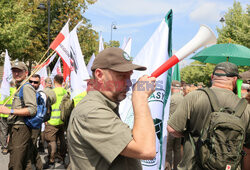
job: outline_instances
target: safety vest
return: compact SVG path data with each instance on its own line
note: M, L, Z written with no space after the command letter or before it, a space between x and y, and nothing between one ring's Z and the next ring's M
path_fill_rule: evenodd
M0 104L4 104L11 96L14 92L15 94L16 88L10 87L10 96L5 98L4 100L0 101ZM6 108L7 106L10 110L12 106L13 97L5 104ZM0 117L4 117L6 118L10 115L4 114L0 114Z
M64 123L60 118L60 116L61 112L59 108L63 97L67 92L63 87L56 87L58 88L54 88L53 91L55 92L56 96L56 103L52 105L52 110L50 120L47 122L51 125L55 125L54 126L63 124Z
M87 91L85 91L79 94L73 98L74 102L74 107L87 95Z

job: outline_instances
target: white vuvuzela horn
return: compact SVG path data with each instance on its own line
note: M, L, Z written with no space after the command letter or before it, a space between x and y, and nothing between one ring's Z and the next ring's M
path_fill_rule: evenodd
M186 45L179 50L170 58L156 70L151 74L151 77L156 77L156 78L173 66L186 57L195 51L199 48L203 46L209 45L216 44L216 37L212 30L208 27L202 24L198 32L194 37L193 39L189 41Z

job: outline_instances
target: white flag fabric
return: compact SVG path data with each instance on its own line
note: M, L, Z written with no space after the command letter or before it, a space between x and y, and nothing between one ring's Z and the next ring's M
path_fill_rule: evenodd
M51 73L51 77L52 79L56 76L54 75L61 74L62 74L61 69L60 57L59 57Z
M122 47L122 48L126 53L130 55L131 53L132 39L133 38L129 37L128 40L125 40L124 38L124 43Z
M12 79L12 73L11 68L10 57L9 57L7 49L6 50L5 55L4 66L4 70L1 86L0 92L1 94L1 101L5 99L6 97L10 96L10 83Z
M52 61L53 63L54 58L56 57L57 53L54 53L46 62L46 66L48 66Z
M99 52L103 50L104 50L104 45L102 35L100 32L99 45Z
M93 64L93 62L95 58L95 55L94 52L90 59L87 65L87 69L90 77L92 77L92 73L91 68ZM103 49L104 51L104 45L102 35L100 32L99 45L99 51L100 53Z
M93 64L95 57L95 55L94 52L90 59L87 66L87 69L90 77L92 77L92 73L91 68Z
M80 24L81 26L82 21L80 21L70 33L69 37L70 41L70 48L71 66L72 70L70 76L71 95L71 98L73 98L77 95L81 93L86 90L87 86L87 82L83 80L89 79L89 76L86 65L84 61L84 57L83 57L81 49L77 35L77 29Z
M142 165L144 170L164 170L165 166L166 144L166 140L167 134L166 129L167 125L167 121L169 113L163 111L169 111L168 109L164 109L169 105L170 96L171 78L172 70L170 69L157 78L156 85L156 89L154 93L150 96L148 100L151 113L152 117L154 121L156 132L156 157L152 160L142 160ZM154 33L138 54L134 59L133 63L148 67L146 71L135 71L132 77L132 82L135 83L138 79L140 77L145 74L150 75L154 71L166 61L171 57L171 42L172 10L170 10ZM121 102L119 111L121 115L122 120L126 123L132 127L133 123L133 110L131 100L131 89L128 93L128 97L123 101Z
M45 80L48 76L47 71L47 66L45 66L39 70L36 74L40 75L40 83L39 90L42 90L45 86Z

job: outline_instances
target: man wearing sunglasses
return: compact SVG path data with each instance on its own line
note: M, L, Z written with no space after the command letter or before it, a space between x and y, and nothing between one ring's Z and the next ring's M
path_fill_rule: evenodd
M27 168L25 169L32 169L32 164L34 164L34 165L38 170L43 168L43 164L40 155L38 153L37 145L37 141L38 137L40 134L41 129L31 129L31 135L32 143L31 148L30 146L28 153L29 157L28 159ZM40 84L40 75L36 74L35 74L31 76L29 80L29 84L38 92L40 93L43 99L46 104L46 96L44 92L42 91L38 91Z
M10 109L5 106L0 106L0 113L11 115L8 117L8 121L10 128L10 135L9 148L10 156L9 169L18 170L26 168L26 163L28 148L30 147L31 133L31 129L26 125L24 121L24 117L29 116L34 116L37 110L36 95L35 89L29 84L25 84L23 88L23 100L20 99L18 90L14 97L11 109ZM28 69L26 65L22 62L17 61L13 63L11 68L16 85L17 90L26 78L28 74Z

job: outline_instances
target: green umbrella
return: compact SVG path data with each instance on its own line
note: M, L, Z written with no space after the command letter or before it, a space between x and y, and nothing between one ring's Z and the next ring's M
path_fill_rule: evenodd
M239 66L250 66L250 49L244 46L236 44L232 44L230 43L228 44L216 44L204 49L195 55L190 59L192 59L200 61L204 63L211 63L216 64L218 63L227 61L235 64Z

